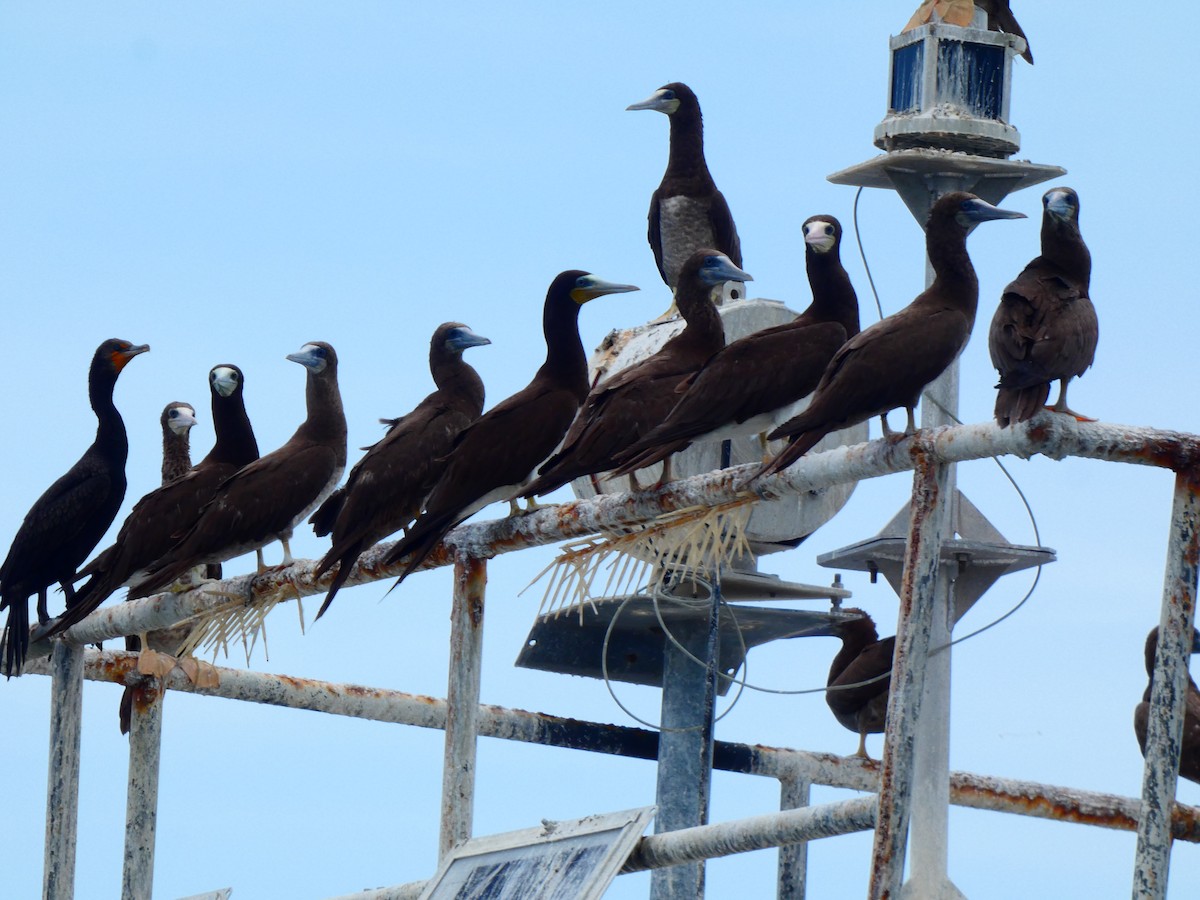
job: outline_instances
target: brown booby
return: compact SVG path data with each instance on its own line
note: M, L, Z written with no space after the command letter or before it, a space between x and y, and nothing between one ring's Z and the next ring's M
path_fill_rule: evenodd
M1067 389L1070 378L1080 376L1092 365L1098 340L1098 321L1089 293L1092 257L1079 231L1079 199L1075 190L1058 186L1044 193L1041 233L1041 253L1004 290L989 330L989 352L1000 377L994 415L1001 427L1027 420L1041 410L1048 399L1051 381L1060 381L1060 395L1051 410L1084 419L1067 406Z
M220 364L209 371L209 381L215 442L210 452L183 476L169 480L140 499L124 521L113 545L99 554L79 572L79 577L92 576L78 591L65 612L51 627L49 634L60 633L83 619L119 588L145 576L152 565L168 553L183 534L194 525L222 482L259 457L258 446L244 406L244 378L240 368L230 364Z
M630 105L626 110L654 110L666 114L670 121L669 158L661 183L652 196L648 216L648 240L663 280L674 291L682 268L692 253L701 248L712 247L727 255L738 268L742 266L741 248L735 225L726 200L716 186L707 166L704 154L702 116L696 95L686 84L674 82L663 86L647 99Z
M924 387L940 375L957 357L969 339L978 306L978 280L966 249L966 237L976 223L996 219L1025 218L1023 213L999 209L967 192L946 193L933 205L926 226L926 251L935 275L933 283L908 306L861 331L838 350L824 372L807 409L774 430L769 438L791 437L791 441L759 474L769 474L787 467L830 433L880 415L885 437L892 436L885 415L890 410L903 407L907 414L906 435L915 431L914 410Z
M40 496L25 516L0 571L0 609L10 609L4 629L4 672L7 677L20 674L28 650L29 632L28 598L36 592L38 622L48 622L47 587L58 582L70 603L77 569L113 522L123 500L126 487L125 466L129 447L123 421L112 399L118 375L132 358L149 350L149 345L134 345L125 340L109 339L97 348L91 362L88 380L89 400L99 422L95 440L78 461Z
M190 430L197 424L194 407L183 401L174 401L165 407L160 417L163 448L161 468L161 483L165 484L185 474L191 469L190 452Z
M622 453L616 475L624 475L653 464L687 448L694 441L715 441L746 435L763 435L775 425L774 414L811 393L834 353L860 330L857 295L840 260L841 225L833 215L816 215L803 224L807 275L814 300L796 320L747 335L714 354L680 389L682 393L667 418Z
M225 561L278 539L284 546L283 566L293 563L289 543L294 527L306 518L335 488L344 470L347 456L347 430L337 379L338 359L333 347L324 342L310 342L286 358L306 367L306 418L284 446L248 464L222 482L193 525L173 547L130 585L129 599L147 596L165 588L196 565Z
M492 343L460 322L440 324L430 340L429 367L437 389L422 400L410 413L392 422L389 432L353 467L345 485L334 492L310 518L317 536L332 534L332 547L318 563L314 575L319 576L335 565L339 567L316 618L323 614L347 578L359 555L380 540L412 522L420 512L423 501L443 471L456 435L481 416L485 395L483 382L473 367L463 360L464 350Z
M722 320L711 299L714 288L728 281L748 282L752 277L737 266L724 254L712 248L698 250L689 257L680 273L675 299L686 325L651 356L617 372L592 389L564 439L562 448L540 467L538 476L523 492L523 496L543 495L574 479L612 469L618 456L650 429L662 421L678 400L676 389L680 382L692 375L725 344Z
M1033 64L1033 59L1028 40L1010 9L1010 0L924 0L902 31L907 31L930 22L942 21L952 25L967 27L971 25L976 5L988 15L987 30L1011 34L1021 37L1025 42L1025 48L1021 55L1028 63Z
M847 609L843 612L862 614L860 619L840 622L834 626L834 634L842 639L842 647L832 661L827 682L826 701L840 725L859 735L860 741L855 756L870 760L866 747L866 734L882 733L885 729L895 644L895 636L880 640L872 618L860 609Z
M1189 674L1179 765L1179 776L1200 784L1200 690ZM1150 680L1144 693L1142 702L1136 706L1134 716L1134 729L1141 751L1144 757L1150 709L1150 702L1158 640L1157 626L1148 635L1145 645L1145 664ZM1200 633L1193 629L1192 654L1200 653Z
M409 557L398 583L412 573L450 529L492 502L507 500L513 505L539 464L550 455L566 433L588 391L587 364L577 325L580 306L603 295L637 290L636 286L606 282L584 271L572 270L559 274L548 288L543 311L543 332L547 350L545 361L527 386L481 416L456 437L445 468L425 503L425 509L408 532L387 554L384 565Z

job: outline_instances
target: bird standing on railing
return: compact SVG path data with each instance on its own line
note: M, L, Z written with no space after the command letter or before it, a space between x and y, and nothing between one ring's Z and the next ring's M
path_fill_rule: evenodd
M677 387L725 345L722 320L711 298L714 288L728 281L748 281L753 279L722 253L710 247L693 252L681 270L675 298L686 325L654 354L607 377L592 389L566 435L562 448L540 467L539 476L521 494L526 497L547 493L575 479L614 468L618 456L650 429L662 422L678 399Z
M420 512L423 501L446 467L446 458L458 434L481 415L485 399L484 384L474 368L463 360L464 350L492 343L461 323L451 322L438 326L430 341L429 364L436 388L409 413L393 421L387 435L371 447L351 471L345 485L327 498L310 519L318 536L332 533L332 545L313 572L318 577L336 564L338 569L316 618L326 611L361 553L380 540L412 522Z
M278 449L246 465L219 485L211 501L203 508L198 519L173 547L130 584L129 599L147 596L170 585L195 565L224 561L277 540L283 543L285 566L292 563L289 542L294 527L332 492L344 471L347 455L347 428L337 381L338 358L332 346L323 342L311 342L286 358L306 367L306 418L289 440Z
M1067 387L1071 378L1083 375L1093 362L1098 341L1098 320L1090 296L1091 256L1079 230L1079 197L1073 189L1059 186L1044 193L1040 253L1003 292L989 330L989 353L1000 375L994 416L1001 427L1027 420L1041 410L1049 397L1051 381L1060 381L1060 394L1051 410L1089 421L1067 407Z
M774 414L811 393L834 353L860 330L857 295L840 260L841 225L832 215L811 216L803 225L807 274L814 300L794 321L761 330L736 340L712 356L697 373L676 389L682 393L666 419L621 454L615 475L624 475L661 461L687 448L693 441L714 441L757 433L766 451L765 433L775 425Z
M940 21L965 28L972 23L975 5L988 15L987 29L1019 36L1025 43L1025 48L1021 55L1028 63L1033 64L1033 58L1027 37L1016 20L1010 8L1010 0L924 0L902 31L907 31L932 21Z
M914 409L925 386L938 377L959 355L970 337L978 305L979 282L965 246L968 233L976 223L996 219L1025 218L1022 213L999 209L969 193L957 191L946 194L933 204L926 226L926 252L935 274L934 282L906 307L859 332L835 353L804 411L777 428L768 436L773 439L788 437L792 440L759 474L769 474L787 467L830 433L880 415L885 438L892 436L885 414L891 409L904 408L907 414L905 435L915 432Z
M1179 776L1200 784L1200 690L1189 674L1179 765ZM1136 706L1134 716L1134 729L1143 757L1145 752L1150 709L1150 704L1159 633L1157 626L1150 631L1145 643L1145 664L1150 680L1144 693L1142 702ZM1193 629L1191 653L1200 653L1200 632Z
M88 372L89 400L99 422L95 440L78 461L40 496L25 516L0 571L0 609L10 609L4 629L4 672L7 677L20 674L27 653L29 638L28 598L36 592L38 622L48 622L47 587L58 582L71 603L76 571L113 522L123 500L126 488L125 467L129 446L124 424L112 398L118 375L132 358L149 350L149 345L134 345L125 340L109 339L96 349Z
M54 622L49 634L57 634L76 624L101 605L105 599L120 588L145 575L150 567L169 552L182 535L194 525L223 482L259 456L258 446L244 406L244 377L239 367L223 363L211 369L208 375L215 442L209 453L195 466L142 497L127 516L113 544L90 561L78 575L91 577L77 592L64 614ZM171 440L169 423L164 433L164 476L169 458L173 469L181 463L179 447Z
M895 636L879 640L875 624L869 615L858 609L847 609L842 612L862 614L860 619L839 622L833 626L833 633L842 639L843 645L832 661L827 682L826 700L839 723L859 735L860 741L855 756L870 760L866 747L866 734L884 732L890 689L890 674L893 664Z
M638 290L635 286L606 282L584 271L573 270L560 273L549 286L543 308L543 333L546 346L546 359L528 386L501 402L457 435L444 471L425 502L425 509L404 537L395 544L383 560L385 565L409 558L397 584L413 572L451 528L492 502L509 500L512 514L517 512L516 500L535 471L561 441L588 392L587 364L578 329L580 306L602 295Z
M737 268L743 266L740 242L728 204L712 178L705 160L702 117L698 99L687 85L675 81L662 87L645 100L628 106L626 110L654 110L666 114L670 121L669 155L667 167L659 186L652 195L648 216L648 239L663 281L674 291L684 264L697 249L711 247L725 253Z

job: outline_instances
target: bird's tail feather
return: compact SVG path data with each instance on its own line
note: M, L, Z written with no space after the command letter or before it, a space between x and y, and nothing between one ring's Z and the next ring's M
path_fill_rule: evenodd
M821 429L799 433L793 439L776 457L764 465L760 472L754 476L755 480L764 476L774 474L785 469L814 447L825 437L828 432Z
M315 618L319 620L329 607L337 593L347 580L351 570L364 548L362 541L358 541L341 551L339 558L326 564L326 560L332 555L332 551L322 561L316 573L318 576L329 569L334 561L339 563L338 569L333 578L325 598Z
M995 407L995 419L1001 427L1026 421L1038 413L1045 405L1049 397L1050 387L1049 383L1045 383L1023 388L1011 388L999 387Z
M23 598L9 601L9 614L3 631L4 655L4 673L7 679L21 673L28 649L29 635L29 616L28 601Z

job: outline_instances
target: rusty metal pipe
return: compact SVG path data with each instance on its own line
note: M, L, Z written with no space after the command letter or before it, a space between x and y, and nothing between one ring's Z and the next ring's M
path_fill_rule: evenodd
M1133 881L1133 897L1161 900L1166 897L1171 846L1171 822L1176 790L1189 677L1187 663L1192 643L1195 613L1198 564L1200 557L1200 483L1195 472L1177 474L1174 494L1150 713L1147 728L1141 811Z
M1055 459L1074 456L1164 467L1179 470L1200 465L1200 436L1171 431L1100 423L1081 423L1068 416L1044 413L1027 422L1001 429L994 422L926 429L897 442L877 440L804 457L784 472L750 483L759 466L746 465L696 476L654 490L610 494L545 508L526 516L463 525L455 529L420 568L452 564L452 547L471 556L486 557L594 534L603 527L624 526L648 521L665 512L745 498L783 496L821 489L835 484L914 469L918 458L955 462L1009 454L1026 458L1039 453ZM129 603L103 607L66 632L68 640L85 644L171 627L188 617L214 610L237 596L247 603L266 597L291 599L326 592L333 573L313 578L313 561L299 561L292 566L258 575L245 575L180 595L162 594ZM382 560L393 544L387 541L364 553L350 574L347 586L398 576L405 562L383 567ZM35 641L30 650L32 656L49 652L46 641Z
M45 861L43 887L43 900L73 900L74 888L78 818L82 703L82 687L85 669L83 648L59 642L55 645L50 664L52 676L52 696L50 720L50 743L45 834Z
M461 555L455 563L448 685L446 712L442 802L439 843L439 859L443 858L456 846L470 839L472 832L481 674L484 592L486 581L486 561Z

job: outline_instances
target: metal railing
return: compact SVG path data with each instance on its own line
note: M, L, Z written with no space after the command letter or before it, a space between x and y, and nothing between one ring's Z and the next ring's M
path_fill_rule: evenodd
M768 498L810 491L843 482L913 469L914 487L883 763L716 741L713 767L780 779L782 812L642 838L628 869L663 866L766 847L780 847L779 897L804 897L804 841L875 828L869 897L898 897L906 850L915 742L933 611L947 465L998 455L1080 457L1170 468L1176 475L1141 801L1054 786L950 773L952 804L1138 831L1134 896L1165 898L1172 840L1200 841L1200 810L1174 803L1200 554L1200 435L1075 421L1069 416L1045 415L1003 430L991 423L927 429L897 442L879 440L803 458L786 472L751 482L757 466L745 466L694 477L652 492L608 495L547 508L523 517L463 525L422 566L455 565L448 699L441 701L389 691L219 668L217 684L200 688L176 671L153 684L137 671L135 654L83 650L84 644L165 628L241 597L247 604L324 592L330 577L313 578L313 563L301 561L288 569L228 579L217 596L203 591L161 595L99 609L50 647L34 643L27 671L52 675L51 778L47 815L44 896L56 900L73 897L83 677L143 687L133 722L123 898L151 896L161 688L446 730L440 847L442 852L471 836L476 742L479 735L651 759L657 756L657 736L652 732L480 705L480 644L486 559L504 553L649 521L664 512L755 496ZM363 555L347 583L356 584L396 576L402 567L381 565L388 543ZM816 807L806 807L810 784L852 788L876 794ZM417 896L418 884L354 895L373 898Z

